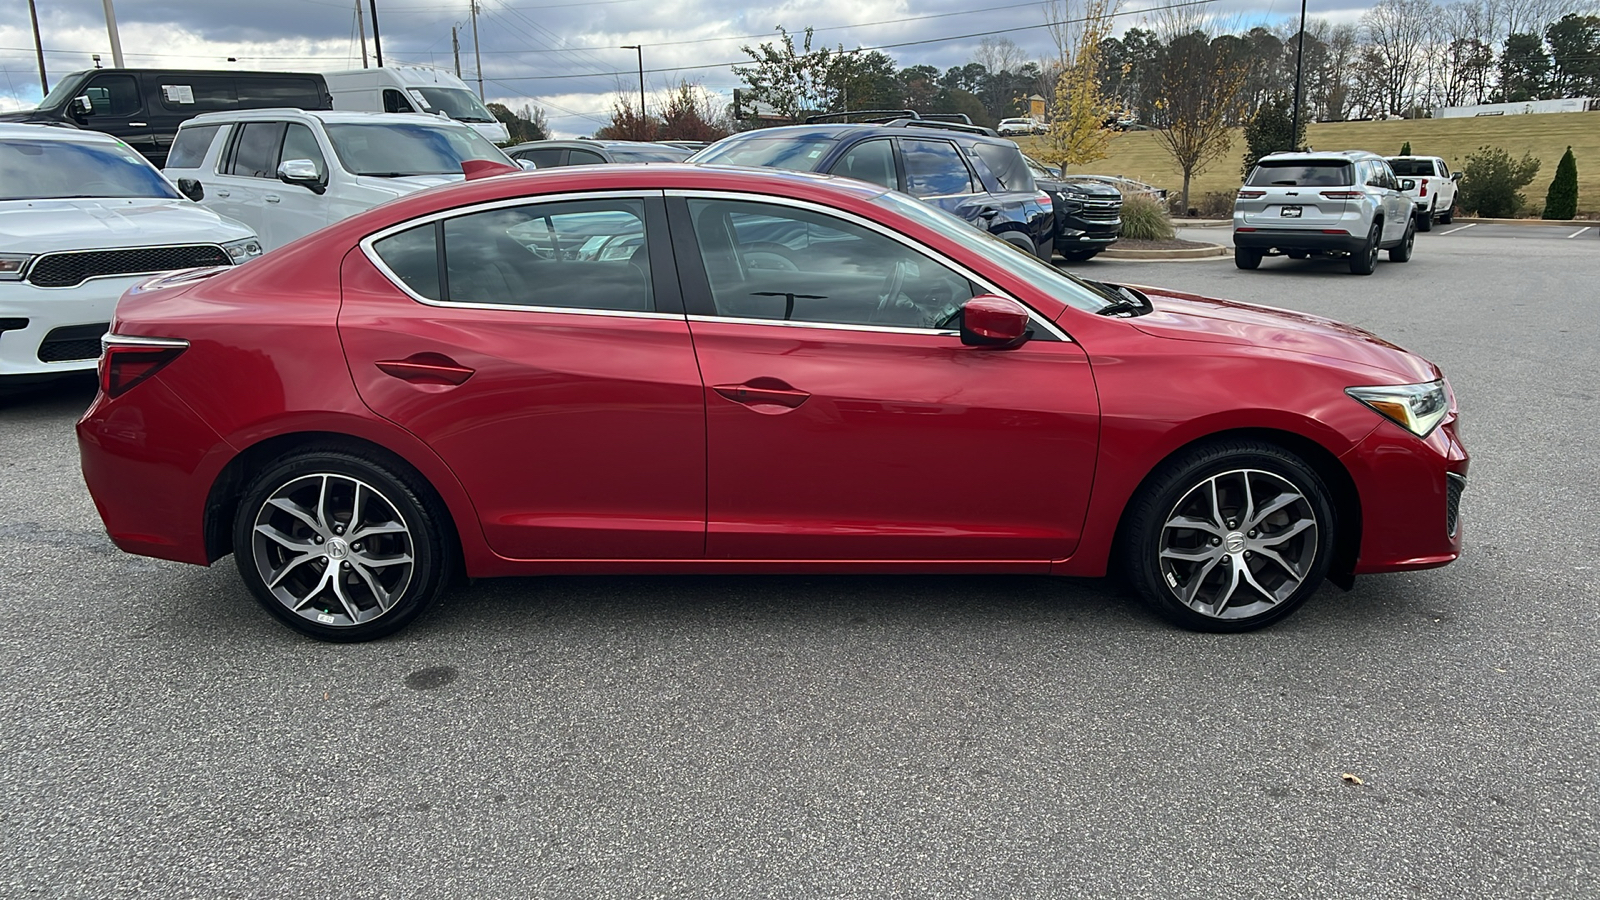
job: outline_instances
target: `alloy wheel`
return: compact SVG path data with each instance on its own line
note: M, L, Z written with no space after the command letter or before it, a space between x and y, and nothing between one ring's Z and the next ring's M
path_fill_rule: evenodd
M1218 473L1193 486L1174 506L1161 529L1158 544L1160 575L1174 597L1194 612L1213 619L1236 619L1260 615L1290 598L1313 571L1319 542L1319 525L1314 506L1301 490L1279 474L1259 469L1242 468Z
M343 474L317 473L293 478L268 496L257 511L251 533L253 562L263 584L275 599L294 614L322 626L342 627L368 623L388 613L404 594L413 576L415 547L412 532L392 502L370 484Z

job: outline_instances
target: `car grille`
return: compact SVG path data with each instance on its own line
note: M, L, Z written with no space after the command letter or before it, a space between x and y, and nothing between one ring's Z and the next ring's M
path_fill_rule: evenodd
M231 260L220 246L203 244L129 249L62 252L42 255L31 267L26 280L35 285L45 287L69 287L78 285L90 278L115 275L148 274L195 267L229 265Z
M1446 524L1448 536L1455 536L1458 530L1460 499L1465 486L1465 479L1451 472L1447 477Z
M1118 220L1120 215L1120 208L1122 204L1120 200L1089 200L1082 203L1081 218L1087 221L1096 221L1113 222Z
M97 359L101 353L101 338L109 329L109 323L58 327L49 332L41 343L37 354L40 362L59 362Z

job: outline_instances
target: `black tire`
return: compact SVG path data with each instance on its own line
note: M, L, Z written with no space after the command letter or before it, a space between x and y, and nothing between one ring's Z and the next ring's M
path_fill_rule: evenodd
M1412 257L1417 227L1416 222L1409 223L1401 244L1389 249L1388 254L1390 262L1402 263L1406 262Z
M1350 273L1358 275L1369 275L1374 271L1379 253L1382 231L1382 220L1378 219L1373 225L1364 248L1350 254L1348 264Z
M1426 232L1431 231L1434 213L1430 207L1430 210L1422 214L1414 216L1415 230L1421 232Z
M241 497L234 523L234 554L239 574L263 607L291 629L328 642L356 642L380 638L401 629L425 610L450 582L456 564L453 536L446 513L422 479L405 467L338 449L318 448L292 452L271 463L252 480ZM327 568L338 561L343 574L329 578Z
M1062 251L1060 255L1067 261L1072 262L1082 262L1087 261L1100 253L1102 248L1096 248L1091 250L1076 250L1069 252Z
M1293 260L1306 260L1309 256L1308 251L1300 250L1287 250L1284 255Z
M1264 253L1260 249L1235 246L1234 257L1236 267L1243 270L1254 270L1258 268L1262 260Z
M1146 482L1130 505L1119 542L1120 564L1132 587L1165 618L1186 629L1209 632L1241 632L1264 627L1289 615L1318 589L1326 574L1334 551L1336 525L1327 487L1317 473L1296 456L1274 444L1259 441L1233 440L1198 446L1175 457ZM1244 518L1246 509L1254 509L1259 520L1253 524ZM1198 523L1199 529L1171 525L1178 521ZM1263 515L1260 511L1281 501L1284 505ZM1251 507L1242 507L1249 483Z
M1450 207L1445 212L1440 215L1439 220L1441 224L1451 224L1453 220L1455 205L1453 201Z

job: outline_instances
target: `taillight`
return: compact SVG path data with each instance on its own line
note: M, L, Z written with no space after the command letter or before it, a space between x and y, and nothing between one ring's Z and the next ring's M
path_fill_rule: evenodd
M1047 208L1053 208L1053 203L1051 195L1047 191L1039 190L1035 199L1043 206Z
M1256 199L1265 196L1266 191L1254 190L1241 190L1238 191L1238 197L1241 199Z
M108 335L103 340L104 347L99 364L100 388L109 397L114 398L123 394L173 361L189 347L188 341L178 339Z
M1422 178L1420 184L1420 197L1427 197L1427 191L1428 179Z
M1359 191L1323 191L1319 194L1327 199L1350 200L1361 199L1364 195Z

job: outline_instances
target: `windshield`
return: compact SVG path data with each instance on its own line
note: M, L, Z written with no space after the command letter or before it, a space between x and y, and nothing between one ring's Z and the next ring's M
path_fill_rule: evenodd
M792 138L751 138L712 146L696 155L695 162L721 165L780 168L797 171L815 171L835 141L831 138L796 139Z
M467 122L488 123L496 121L475 95L471 91L458 88L424 87L414 87L409 89L413 95L421 100L424 108L431 112L442 112L450 118L458 121Z
M1353 170L1349 162L1338 160L1299 160L1267 161L1263 160L1251 173L1247 183L1250 186L1347 186L1354 183Z
M622 148L615 146L608 148L615 162L637 162L641 163L658 162L680 162L686 159L691 155L690 151L664 147L656 148Z
M39 104L39 108L46 109L64 106L74 97L87 79L87 74L80 74L76 76L69 76L58 83Z
M461 174L461 162L470 159L488 160L509 165L515 165L490 142L471 129L457 125L416 123L347 123L327 124L326 130L343 167L352 174L386 177L444 174Z
M905 195L890 191L877 197L874 201L895 211L974 251L996 265L1027 280L1030 284L1066 304L1083 311L1094 312L1109 306L1113 302L1077 278L1042 261L942 210Z
M175 199L179 196L158 171L136 152L120 144L63 140L8 139L0 142L0 200L18 200L84 198L160 198Z

